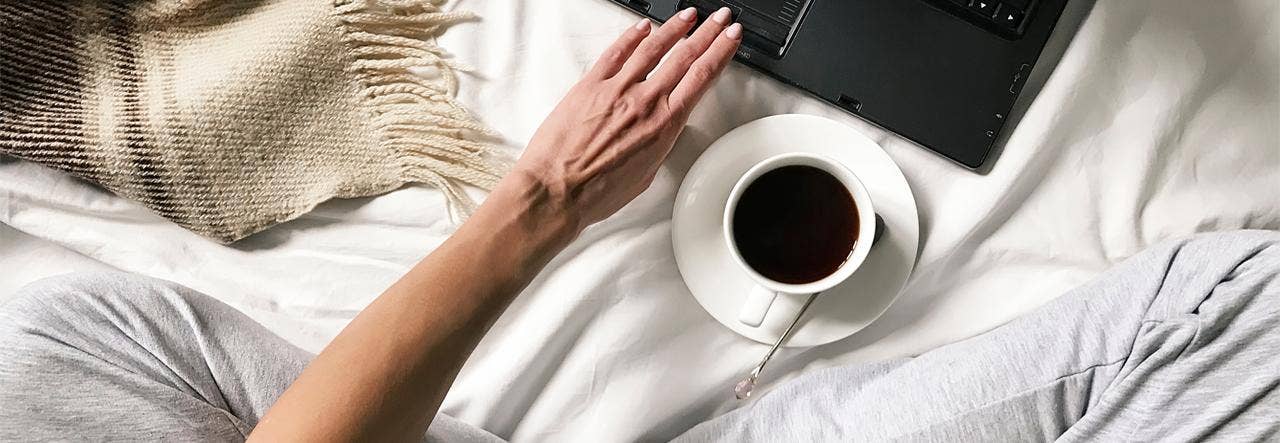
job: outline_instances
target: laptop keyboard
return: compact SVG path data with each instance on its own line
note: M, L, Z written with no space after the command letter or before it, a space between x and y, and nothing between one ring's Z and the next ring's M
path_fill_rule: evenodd
M1002 35L1010 37L1017 37L1023 34L1027 20L1036 2L1035 0L927 0L954 13L979 26Z
M693 6L699 12L699 22L721 7L729 7L737 20L744 25L744 43L764 54L774 58L781 57L786 50L812 0L680 0L677 10ZM1007 38L1017 38L1023 34L1027 20L1038 0L924 0L973 24ZM643 11L648 9L648 0L620 0L626 4Z
M681 0L678 10L692 6L698 10L700 21L721 7L728 7L733 12L735 19L744 25L744 43L771 57L780 57L785 51L809 5L812 0Z

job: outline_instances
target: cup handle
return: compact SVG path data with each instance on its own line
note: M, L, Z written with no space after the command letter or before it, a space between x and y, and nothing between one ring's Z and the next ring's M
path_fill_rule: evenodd
M753 327L757 327L762 323L774 301L778 293L758 285L754 285L739 313L738 321L746 325Z

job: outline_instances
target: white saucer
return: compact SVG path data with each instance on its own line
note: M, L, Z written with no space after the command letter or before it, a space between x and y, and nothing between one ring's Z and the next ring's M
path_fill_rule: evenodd
M913 269L918 246L919 224L915 200L907 181L893 160L873 141L850 127L821 117L794 114L767 117L736 128L712 144L690 169L677 194L673 217L673 243L678 266L689 289L703 308L721 323L738 334L759 342L771 344L779 337L803 301L803 296L781 295L759 328L739 323L738 312L753 283L731 257L722 232L722 218L729 193L739 177L752 166L768 157L787 152L808 152L826 155L844 164L857 175L869 191L877 213L883 221L884 231L861 268L848 280L820 295L785 346L808 347L830 343L854 334L876 320L897 298Z

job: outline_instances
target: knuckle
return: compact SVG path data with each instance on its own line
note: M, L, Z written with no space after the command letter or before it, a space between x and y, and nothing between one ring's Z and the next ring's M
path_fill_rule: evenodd
M636 89L640 100L647 104L651 104L656 102L663 92L659 85L652 81L649 81L644 83Z
M610 48L605 54L602 59L611 64L615 64L621 62L623 59L623 51L618 48Z
M658 59L665 55L665 51L662 48L655 44L646 43L640 48L638 52L644 57L648 59Z
M634 121L643 116L645 112L644 107L637 98L628 96L623 96L614 100L612 104L612 113L620 118L624 121Z
M715 75L715 71L712 69L704 65L698 65L691 67L687 75L694 81L697 83L702 84L708 83L714 79Z
M613 113L619 115L625 115L632 112L635 107L633 101L629 98L624 96L616 99L611 104Z
M687 103L681 100L672 99L667 104L667 112L670 117L671 115L671 121L674 122L687 112Z

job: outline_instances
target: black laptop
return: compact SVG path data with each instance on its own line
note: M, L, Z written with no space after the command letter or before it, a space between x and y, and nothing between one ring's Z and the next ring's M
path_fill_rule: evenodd
M899 134L973 169L984 165L1031 70L1044 47L1068 0L611 0L662 22L685 7L696 7L702 19L722 7L729 7L746 29L738 60L783 82L795 86L853 114Z

